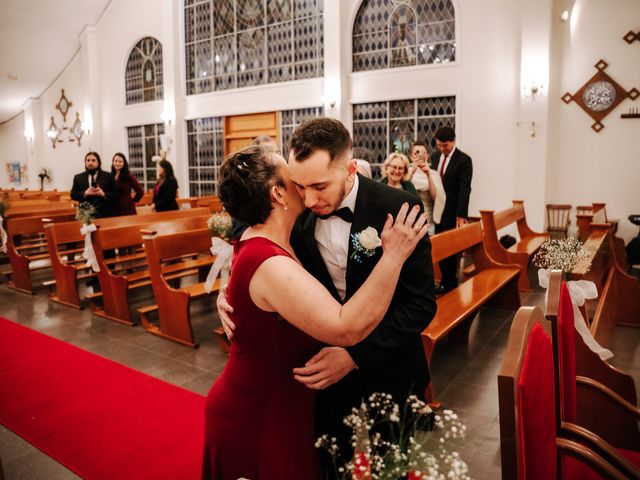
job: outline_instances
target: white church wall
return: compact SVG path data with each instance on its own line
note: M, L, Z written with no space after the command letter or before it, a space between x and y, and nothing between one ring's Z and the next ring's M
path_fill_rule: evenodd
M19 187L9 183L9 177L6 165L9 163L18 162L21 164L27 164L27 148L24 133L24 113L21 113L10 120L0 125L0 187L7 188L15 187L21 189L30 186L24 182Z
M638 233L638 228L627 220L628 214L640 213L640 142L639 119L621 119L620 115L640 106L640 100L633 101L626 99L601 122L606 126L599 134L590 129L593 120L574 103L566 105L559 98L567 92L573 94L596 73L595 64L602 58L609 64L605 71L627 91L634 87L640 90L640 43L628 44L621 38L630 30L637 31L640 14L640 3L635 0L618 0L614 5L605 0L575 0L570 20L563 24L556 15L554 36L558 41L554 67L558 70L558 86L550 95L551 115L552 121L548 157L547 198L549 203L568 203L574 205L588 205L594 202L606 202L608 217L620 219L619 234L627 241Z

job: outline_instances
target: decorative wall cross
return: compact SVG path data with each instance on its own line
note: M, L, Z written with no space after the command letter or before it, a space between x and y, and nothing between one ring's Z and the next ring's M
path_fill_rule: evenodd
M598 72L590 79L573 95L567 92L562 96L562 100L567 104L574 100L589 116L596 121L590 126L595 132L600 132L605 126L600 122L627 97L634 101L640 94L640 92L635 87L627 92L614 80L604 71L608 66L607 62L600 60L595 66Z

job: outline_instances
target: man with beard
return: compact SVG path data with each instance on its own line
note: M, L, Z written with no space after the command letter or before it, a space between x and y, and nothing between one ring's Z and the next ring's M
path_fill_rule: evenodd
M112 214L111 207L117 195L115 180L111 174L105 171L101 170L101 159L97 152L88 152L85 157L85 171L74 176L73 184L71 192L71 198L76 201L81 202L90 202L95 208L95 218L109 217Z

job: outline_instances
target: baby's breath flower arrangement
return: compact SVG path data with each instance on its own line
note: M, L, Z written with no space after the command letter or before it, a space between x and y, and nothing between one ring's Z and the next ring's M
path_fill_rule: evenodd
M208 228L212 237L218 237L226 241L230 241L232 234L232 222L231 218L229 214L225 212L217 212L210 217L207 222Z
M78 206L75 218L80 222L87 225L91 223L91 222L95 217L96 210L94 205L89 202L81 202Z
M466 428L455 413L447 409L437 415L421 400L414 396L408 397L403 413L389 394L375 393L358 409L353 409L351 414L344 419L344 423L352 429L352 442L355 452L353 459L342 466L341 454L335 440L325 435L317 440L316 447L326 449L332 456L338 472L338 478L342 480L395 480L399 479L418 480L469 480L468 468L457 452L449 452L445 447L446 440L463 438ZM428 451L428 446L433 446L434 450Z
M568 237L563 239L551 239L542 244L539 250L533 258L533 264L538 267L550 270L561 270L568 275L579 261L588 257L588 252L584 249L583 244L576 238L572 237Z

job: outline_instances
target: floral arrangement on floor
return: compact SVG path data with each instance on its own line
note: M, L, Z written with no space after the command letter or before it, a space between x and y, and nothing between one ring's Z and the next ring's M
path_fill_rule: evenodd
M535 266L549 270L561 270L568 275L580 260L587 258L589 254L585 249L583 245L577 238L572 237L568 237L563 239L551 239L542 244L539 250L535 255L532 262Z
M75 218L78 221L86 225L90 224L95 217L96 210L94 205L89 202L81 202L78 206Z
M325 449L332 455L340 480L395 480L405 478L409 480L469 480L468 467L456 451L449 452L445 445L447 440L464 438L466 428L455 413L446 409L439 413L433 412L426 403L413 396L409 397L401 414L400 409L389 394L375 393L358 409L353 409L352 414L346 417L344 423L353 430L352 443L355 452L352 460L343 465L342 458L334 438L324 435L317 440L316 447ZM381 431L387 432L383 437Z
M212 237L218 237L228 242L232 237L232 230L233 228L231 216L226 212L223 211L215 213L208 219L207 224L209 230Z

